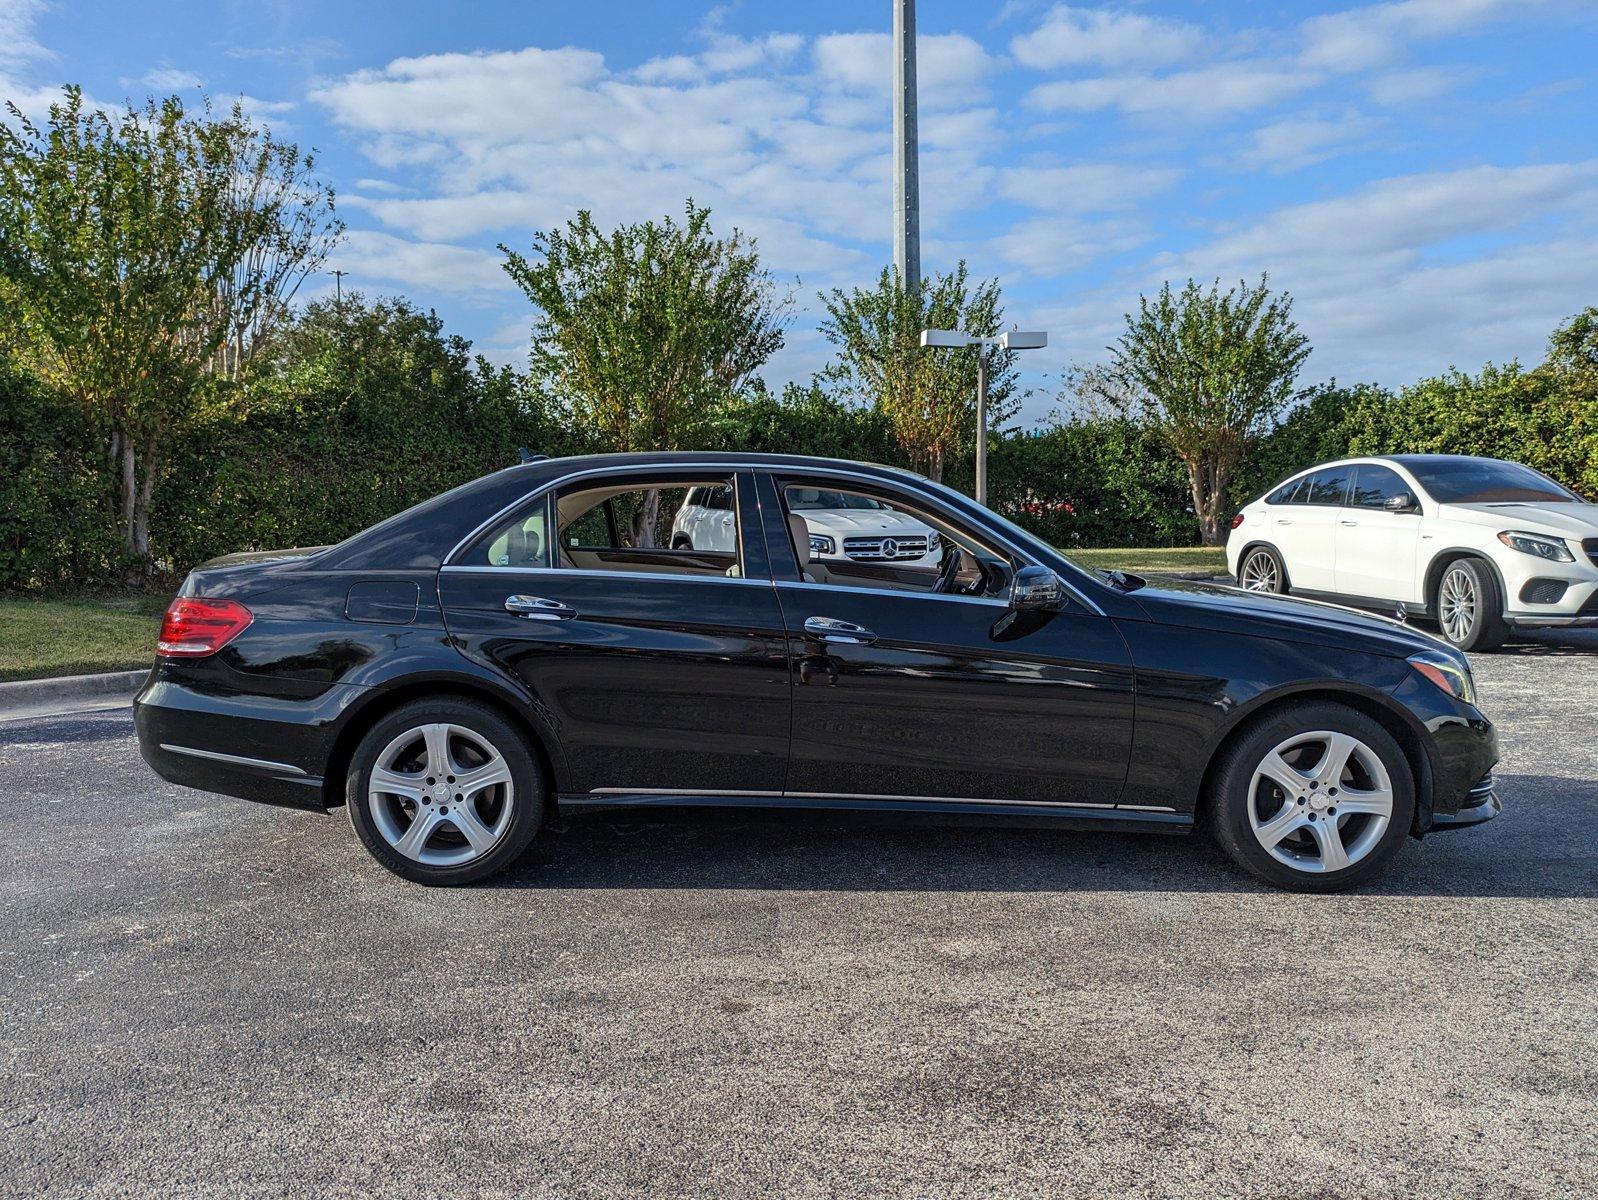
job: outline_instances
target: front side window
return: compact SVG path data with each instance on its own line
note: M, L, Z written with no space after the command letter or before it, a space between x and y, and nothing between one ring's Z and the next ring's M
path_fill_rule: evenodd
M1353 472L1352 466L1339 466L1322 469L1310 477L1307 498L1297 501L1314 505L1342 506Z
M1387 467L1370 464L1362 464L1358 466L1352 489L1349 494L1348 505L1355 507L1381 509L1391 499L1402 494L1409 495L1410 489L1396 472Z
M930 593L1000 598L1006 593L1015 566L1007 556L966 528L931 510L908 504L900 498L836 488L789 484L782 491L790 539L806 582L926 594Z

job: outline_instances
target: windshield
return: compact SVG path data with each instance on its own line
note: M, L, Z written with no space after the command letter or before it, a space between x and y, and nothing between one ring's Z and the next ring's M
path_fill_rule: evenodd
M788 507L793 510L834 510L841 509L864 510L887 510L887 505L869 497L836 491L811 488L795 487L788 489L787 498Z
M1492 459L1459 457L1432 460L1400 459L1433 499L1440 503L1470 504L1533 502L1580 502L1582 498L1530 468L1519 464Z

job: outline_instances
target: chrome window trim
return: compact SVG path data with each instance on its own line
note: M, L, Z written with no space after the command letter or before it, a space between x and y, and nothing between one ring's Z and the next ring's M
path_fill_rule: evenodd
M289 764L166 743L161 743L160 748L165 751L242 766L269 770L277 774L296 776L307 776L307 772L296 766Z
M772 587L774 582L769 579L752 579L740 576L684 574L668 571L632 571L570 567L499 566L486 565L447 565L440 568L440 572L455 574L526 573L535 572L541 577L560 575L594 578L611 578L635 581L644 580L667 580L722 584L736 584Z
M646 474L656 472L708 472L735 474L742 471L816 476L850 481L858 485L896 490L887 482L849 470L824 465L736 462L706 462L687 460L668 464L647 463L585 468L552 479L502 508L469 532L444 557L440 570L449 570L457 566L452 560L481 533L525 504L575 481L596 476ZM990 538L1027 565L1043 566L1031 553L1016 544L1000 530L983 524L982 528ZM1106 615L1104 609L1078 588L1067 577L1057 572L1066 591L1099 617ZM958 523L967 519L961 514L947 512L943 503L933 494L922 498ZM913 485L920 477L900 471L907 485ZM565 570L570 568L489 568L484 569ZM641 572L618 572L635 580ZM803 585L803 581L745 580L749 582L797 582ZM886 589L861 589L879 593ZM680 578L666 573L658 573L670 578ZM1007 603L1003 601L986 600L990 603ZM683 578L704 578L697 576L679 576ZM985 598L965 597L976 601Z
M864 587L804 580L778 580L773 582L777 588L818 588L879 597L895 597L972 603L1006 609L1010 607L1008 601L1000 598L970 596L931 592L917 592L886 588Z

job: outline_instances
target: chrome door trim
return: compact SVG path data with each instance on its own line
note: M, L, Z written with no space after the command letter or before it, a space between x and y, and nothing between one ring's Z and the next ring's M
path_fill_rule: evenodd
M605 787L591 789L587 794L591 796L635 795L669 797L724 796L760 798L830 799L946 804L964 804L1108 810L1124 809L1133 811L1174 813L1175 809L1162 806L1118 805L1113 803L889 794L832 792L768 791L701 789Z
M307 772L294 765L267 760L235 755L173 744L161 743L159 748L169 752L259 769L268 770L277 774L300 776L307 776Z
M492 565L447 565L439 569L441 573L462 574L491 574L507 572L524 573L534 572L541 576L572 576L588 578L611 578L635 581L656 579L721 584L736 584L772 587L773 581L766 579L752 579L739 576L681 574L665 571L631 571L558 567L497 566Z

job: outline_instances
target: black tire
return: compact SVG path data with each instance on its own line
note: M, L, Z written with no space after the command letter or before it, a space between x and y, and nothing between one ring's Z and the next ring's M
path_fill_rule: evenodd
M678 533L673 537L671 549L693 549L691 538L687 534Z
M1480 559L1464 558L1449 563L1440 576L1433 597L1433 611L1444 639L1461 650L1487 652L1501 647L1508 635L1508 627L1503 618L1503 597L1493 570ZM1453 602L1461 593L1464 588L1474 599L1474 611L1467 616ZM1445 611L1445 602L1451 606Z
M431 886L461 885L479 881L510 867L521 855L542 826L547 790L546 781L526 732L493 707L471 700L448 697L411 701L383 717L364 735L353 756L347 778L347 806L351 822L364 847L384 867L405 879ZM437 778L434 787L422 788L430 760L424 757L418 781L419 799L387 794L374 799L368 783L381 755L409 732L429 746L423 728L452 727L444 737L450 761L472 754L482 755L480 764L493 762L481 749L485 745L502 758L509 785L495 784L469 797L449 791L456 776ZM445 858L465 853L474 855L466 861L431 863L407 856L384 831L406 833L417 819L414 813L429 812L434 831L422 838L418 853ZM462 798L483 829L496 837L480 851L470 847L461 822ZM452 803L457 809L453 823L444 816ZM503 804L510 809L499 829ZM418 742L409 744L413 761Z
M1356 710L1334 702L1304 702L1284 706L1260 718L1227 746L1216 766L1206 803L1211 831L1222 848L1244 870L1275 887L1309 893L1337 892L1354 887L1382 870L1411 831L1415 810L1415 787L1411 767L1397 742L1379 723ZM1291 739L1322 731L1350 735L1381 762L1390 783L1391 809L1384 827L1376 826L1374 816L1337 814L1333 795L1330 809L1315 810L1313 799L1295 810L1284 789L1276 788L1265 778L1255 788L1256 774L1270 753ZM1320 858L1321 846L1312 821L1332 822L1338 845L1366 845L1346 868L1334 870L1289 865L1266 848L1249 819L1252 805L1259 822L1268 825L1280 814L1294 813L1300 827L1278 843L1285 857L1307 862ZM1365 766L1355 765L1349 774L1365 775ZM1302 856L1293 851L1296 842L1305 848ZM1370 780L1355 779L1355 787Z
M1277 551L1269 545L1257 545L1249 548L1240 559L1238 567L1238 586L1245 589L1270 594L1287 594L1290 584L1285 564ZM1271 581L1267 586L1249 587L1248 580L1251 566L1257 568L1259 574L1268 576Z

